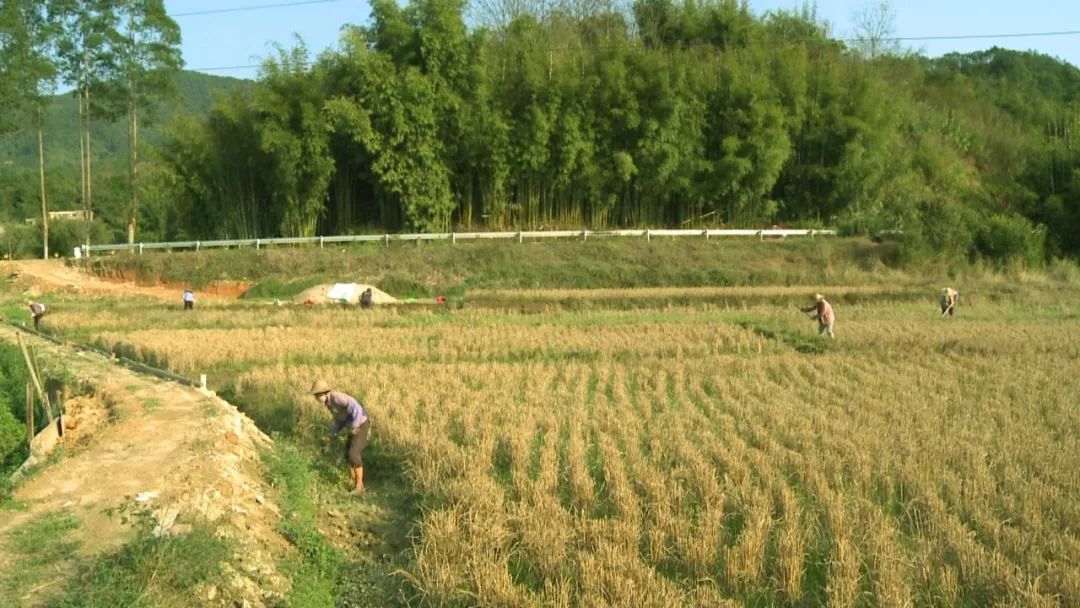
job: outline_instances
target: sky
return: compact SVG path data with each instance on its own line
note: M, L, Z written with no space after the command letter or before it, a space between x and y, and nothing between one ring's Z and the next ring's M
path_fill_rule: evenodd
M181 27L186 69L224 76L256 78L259 61L274 54L274 42L291 49L295 44L294 34L302 37L313 57L323 50L336 47L341 27L346 24L366 25L371 14L367 0L165 0L166 8ZM1080 0L892 0L889 4L895 16L894 33L904 47L934 58L949 52L968 52L996 46L1019 50L1033 50L1062 59L1080 68ZM854 38L854 15L868 6L877 6L878 2L871 0L817 0L817 18L829 22L831 35L836 38ZM802 5L802 0L750 0L751 10L758 15L770 10L789 10ZM966 37L978 38L935 40L911 40L917 38ZM1026 34L1053 34L1063 32L1069 34L1031 36Z

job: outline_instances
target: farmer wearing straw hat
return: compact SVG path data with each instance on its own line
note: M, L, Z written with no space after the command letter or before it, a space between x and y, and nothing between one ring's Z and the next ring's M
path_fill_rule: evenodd
M827 334L830 339L834 339L833 328L835 320L835 315L831 304L826 300L822 294L818 293L814 297L815 302L808 307L801 309L804 313L814 313L817 319L819 327L819 334Z
M349 466L350 479L355 493L363 492L363 464L362 453L367 444L370 426L370 420L363 405L359 401L347 394L332 389L326 381L319 379L312 385L311 392L330 412L334 420L331 429L331 435L335 435L343 429L347 429L350 437L345 450L345 456Z
M958 293L950 287L946 287L941 290L941 294L939 302L941 309L941 315L943 319L947 314L950 316L954 316L956 311L956 305L958 301Z

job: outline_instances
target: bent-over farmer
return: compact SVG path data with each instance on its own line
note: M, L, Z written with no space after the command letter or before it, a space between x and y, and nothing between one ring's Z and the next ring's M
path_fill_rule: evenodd
M43 303L35 301L31 301L27 303L29 308L33 323L34 329L38 330L41 318L45 315L46 307Z
M941 309L941 316L945 317L947 313L950 316L954 316L956 312L956 307L958 300L959 293L950 287L946 287L941 290L941 294L939 302Z
M189 289L183 290L182 296L183 306L184 310L191 310L194 308L195 300L195 295L193 291Z
M332 389L326 381L317 379L310 391L330 412L334 420L331 429L331 435L335 435L345 428L349 434L349 439L346 444L345 455L354 492L359 493L363 491L363 464L362 453L367 444L370 426L370 420L364 407L360 402L348 394Z
M814 295L814 302L809 307L801 309L804 313L816 313L819 329L819 334L827 334L831 340L834 338L833 330L835 319L835 314L831 305L822 294L819 293Z

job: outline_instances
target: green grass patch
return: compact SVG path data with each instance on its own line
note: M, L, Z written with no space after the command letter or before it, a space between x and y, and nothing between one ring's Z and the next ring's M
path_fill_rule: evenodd
M82 524L72 513L63 510L49 512L10 531L0 542L9 559L0 575L0 606L24 605L89 608L192 606L192 594L202 583L224 583L220 564L229 558L231 552L226 541L215 536L213 527L206 524L195 525L190 533L176 537L157 537L152 533L157 522L149 511L127 507L122 509L122 520L135 526L135 538L117 550L87 559L78 557L76 551L83 543L70 537Z
M322 275L315 275L295 280L286 280L276 277L269 277L259 281L250 287L242 296L246 299L291 299L308 289L317 285L336 282Z
M731 321L737 325L753 332L762 337L788 346L798 352L805 354L819 354L827 352L832 348L829 339L810 332L791 328L783 322L771 319L751 318L736 318ZM816 321L810 323L816 332Z
M341 574L344 557L316 528L316 507L312 499L314 474L307 461L296 448L279 441L273 452L269 452L266 456L271 482L281 493L280 505L282 510L281 532L297 549L299 555L284 566L293 574L292 587L287 596L288 605L314 608L335 606L335 586Z
M136 536L132 541L117 550L98 557L81 568L77 576L66 584L66 595L53 605L61 607L112 608L117 606L148 607L193 605L193 592L205 584L225 584L221 564L232 555L228 542L216 536L214 527L205 523L196 524L189 533L179 536L154 537L152 515L147 514L136 525Z
M76 547L78 543L72 543L65 540L67 533L79 527L79 521L67 511L52 511L17 528L8 534L5 540L5 548L10 552L27 558L26 563L31 565L52 562Z
M159 409L165 403L159 398L147 398L142 401L143 409L145 413L150 413Z
M59 576L57 570L81 543L70 538L69 534L80 526L80 522L68 511L53 511L25 523L6 534L0 541L4 550L11 558L0 572L0 605L11 606L23 604L25 594Z

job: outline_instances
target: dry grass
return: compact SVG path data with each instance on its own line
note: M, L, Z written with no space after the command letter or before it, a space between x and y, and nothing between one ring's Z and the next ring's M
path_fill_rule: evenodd
M829 605L837 606L1074 605L1080 602L1080 413L1080 320L1034 309L969 309L953 320L940 320L929 305L894 303L838 306L837 340L808 355L793 348L793 334L813 342L812 326L791 310L758 305L734 311L709 306L539 315L463 311L450 315L382 311L362 316L349 312L269 311L260 324L255 312L209 312L193 327L190 319L128 332L114 314L85 313L81 321L105 342L127 344L167 360L181 372L239 365L237 394L277 395L294 404L300 429L322 427L324 414L304 389L318 376L363 398L375 415L377 440L406 454L410 478L425 502L411 575L423 599L431 604L540 606Z

